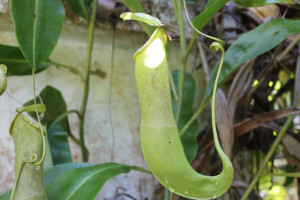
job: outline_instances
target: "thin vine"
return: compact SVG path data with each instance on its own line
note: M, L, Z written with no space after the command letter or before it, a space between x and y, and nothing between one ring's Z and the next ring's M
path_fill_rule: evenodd
M46 147L45 140L44 136L45 137L41 122L37 106L36 98L35 83L35 72L33 67L32 71L32 75L33 91L33 97L35 108L35 110L38 122L38 125L41 132L43 148L42 155L41 159L37 162L35 163L34 161L33 165L38 166L40 166L43 162L45 158L45 154L46 150L45 151Z
M92 51L93 45L94 33L96 17L98 1L94 0L92 6L92 11L91 18L89 22L89 29L88 44L88 48L86 61L87 63L84 82L84 92L81 107L80 113L82 117L79 124L79 129L80 145L82 153L82 160L86 162L88 161L88 151L86 147L85 148L84 137L84 123L86 110L88 97L89 93L90 77L90 71L91 65Z
M293 117L291 115L285 123L283 127L281 129L278 135L273 143L264 160L258 171L255 176L250 185L247 189L243 196L242 196L241 200L246 200L255 186L258 181L262 175L262 173L267 164L275 152L277 148L287 131L289 127L293 122Z
M196 28L191 21L189 17L186 4L186 0L183 0L184 8L186 16L192 28L198 33L206 37L215 41L217 42L211 45L211 49L214 51L215 51L221 48L222 54L221 62L224 62L225 52L223 47L225 46L225 42L218 38L213 37L203 33ZM209 100L207 99L206 101L202 103L200 107L194 114L191 118L184 126L179 132L180 138L187 130L197 118L206 105L206 104ZM190 51L192 46L190 44L188 47L188 52ZM223 68L221 64L219 68ZM185 57L186 57L189 55L187 54ZM218 78L215 79L218 80ZM214 107L213 105L212 107Z

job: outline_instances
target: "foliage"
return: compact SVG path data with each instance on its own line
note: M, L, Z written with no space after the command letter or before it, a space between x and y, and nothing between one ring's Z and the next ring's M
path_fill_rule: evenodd
M15 31L18 42L21 50L24 56L34 69L36 70L40 64L46 60L50 55L57 43L64 18L65 13L63 5L60 0L54 0L50 2L42 1L29 1L31 2L16 0L12 0L11 3L12 18L14 22L15 26Z
M290 35L300 32L300 20L279 19L275 19L263 24L251 31L243 35L233 43L227 51L225 56L224 65L224 70L221 75L219 83L223 82L241 65L246 62L268 51L276 46ZM217 71L217 66L212 73L205 93L204 102L207 100L212 93L212 84L214 81Z
M183 127L188 121L190 117L193 113L193 107L195 103L195 100L197 92L196 82L191 73L186 72L185 75L184 89L183 96L183 105L185 105L182 109L179 124L178 126L181 130ZM196 140L196 137L199 131L199 122L195 121L181 138L182 144L184 148L184 151L189 162L191 163L194 159L196 155L198 147ZM172 74L173 78L176 88L177 91L178 89L178 81L179 71L172 71ZM173 94L172 97L172 102L173 112L176 113L176 99Z
M206 181L200 189L207 192L202 193L206 198L216 196L208 193L217 187L218 195L228 190L226 184L212 186L209 177L217 174L223 169L212 148L214 141L211 136L211 125L200 130L198 118L207 105L212 95L220 62L218 53L208 52L208 40L196 36L208 23L211 28L204 31L213 34L219 33L226 43L224 65L218 84L224 99L219 99L219 109L229 111L228 119L215 118L219 124L233 129L229 136L235 140L230 144L224 137L226 130L218 130L222 144L230 148L228 157L234 160L235 177L243 177L243 184L231 186L232 191L243 195L231 199L247 199L249 195L256 199L258 194L250 192L255 189L265 191L265 199L288 198L288 187L296 187L292 180L299 177L300 158L299 139L292 115L300 113L299 105L300 93L299 83L300 75L300 67L299 52L296 47L300 39L300 20L293 12L297 11L299 0L208 0L205 8L202 12L196 11L192 24L196 29L190 39L182 13L182 0L171 0L176 17L180 42L180 69L170 73L171 85L169 92L168 81L163 88L168 90L165 94L171 92L173 113L179 130L178 144L172 151L166 146L167 157L160 156L162 149L152 147L159 146L160 140L152 144L158 138L147 135L146 147L142 137L143 150L148 149L145 158L155 177L171 191L175 189L169 186L173 176L163 170L163 164L170 162L167 169L180 169L176 177L176 191L183 196L188 196L184 190L190 182L181 182L186 168L179 168L186 159L196 170L211 176L204 176ZM94 164L82 163L73 163L69 143L69 139L79 146L82 152L83 161L88 161L88 146L84 140L84 132L87 101L89 93L89 82L93 42L98 0L67 0L68 5L74 13L86 21L89 27L86 69L84 75L74 66L65 66L48 59L58 42L65 17L65 8L61 0L37 1L11 0L11 14L14 25L18 46L11 46L0 44L0 96L7 87L6 77L32 75L33 98L17 110L18 114L12 123L10 132L14 140L16 151L15 184L12 199L17 199L21 196L36 196L40 199L94 199L107 181L116 176L134 170L150 173L147 169L115 163ZM54 65L66 68L79 75L83 83L83 98L80 110L69 110L61 92L52 86L46 86L39 95L35 94L35 73L47 73L46 69ZM168 29L168 24L164 25L164 19L157 19L145 13L152 13L137 0L121 0L129 10L139 14L122 14L129 19L138 19L146 33L151 36L157 26ZM201 66L209 78L204 91L199 91L196 74L187 69L189 56L196 41L201 56ZM247 7L257 7L271 5L278 7L277 14L268 20L249 15ZM78 118L79 137L74 136L70 129L68 114L75 114ZM199 1L189 0L187 12L191 12L197 6ZM226 28L226 20L229 15L238 26ZM43 170L44 159L55 165ZM0 196L1 200L10 198L11 190ZM159 102L153 110L162 111ZM238 154L243 150L249 153L244 157ZM172 129L168 133L177 137L177 132ZM250 168L248 172L240 168L245 165ZM287 177L277 182L275 176ZM286 162L283 167L277 164L280 160ZM31 118L24 117L23 112L27 112ZM139 89L151 84L138 85ZM165 200L172 197L166 192ZM234 35L233 41L225 37ZM240 188L249 183L246 190ZM245 163L238 160L251 159ZM215 66L210 74L210 66ZM189 180L197 179L192 175ZM45 149L49 145L50 153ZM155 38L151 38L146 46ZM167 77L166 70L163 77ZM181 143L184 150L182 154Z

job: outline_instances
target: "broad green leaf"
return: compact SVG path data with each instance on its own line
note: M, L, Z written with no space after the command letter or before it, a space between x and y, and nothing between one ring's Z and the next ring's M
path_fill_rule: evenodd
M206 3L206 8L207 8L216 2L220 0L208 0L207 5Z
M89 21L91 10L91 4L93 0L67 0L67 2L74 13L82 17L88 21Z
M49 169L53 167L53 161L52 157L49 143L48 139L48 135L46 138L45 136L45 158L43 163L43 167L45 171L46 170Z
M14 194L13 199L38 199L42 200L46 199L46 194L43 185L43 165L37 166L32 164L39 162L42 157L43 147L43 143L42 134L38 126L32 122L21 113L16 116L11 125L10 129L10 133L13 138L15 149L15 176L18 177L15 181L15 190ZM25 160L27 163L24 164Z
M163 25L160 20L155 17L152 16L144 13L139 13L125 12L120 15L120 19L121 18L124 20L135 20L148 24L148 25L160 27L163 26Z
M4 93L7 87L7 80L6 76L7 72L7 67L5 65L1 64L0 65L0 96Z
M40 95L39 93L39 98L36 99L39 104L40 102L40 98L44 105L46 106L47 110L43 117L41 123L46 124L53 121L59 116L67 111L67 107L64 99L60 91L51 86L47 86L41 91ZM63 128L65 131L69 131L69 127L67 118L64 119L60 121ZM31 105L33 104L33 99L24 104L24 106ZM36 116L34 112L31 116L36 119Z
M191 5L196 4L198 3L198 0L186 0L187 5L188 4L193 4Z
M133 168L130 166L122 165L114 163L106 163L104 164L96 165L89 167L80 168L72 169L62 174L53 180L46 188L48 200L74 200L91 199L95 199L95 198L105 183L112 178L122 173L127 173Z
M66 163L64 164L60 164L53 167L44 171L44 185L45 187L50 183L57 177L63 173L69 170L76 168L87 167L92 165L88 163ZM8 191L4 193L0 196L0 200L10 200L11 190L8 190Z
M199 14L199 15L194 18L193 23L194 27L201 31L202 29L207 23L221 8L225 6L225 4L230 0L210 0L207 5L205 10Z
M53 128L49 129L48 127L47 131L48 141L50 146L51 156L52 154L53 164L55 165L63 163L68 163L72 162L72 159L68 141L68 136L66 132L67 131L64 131L61 125L62 124L55 124Z
M233 0L233 2L241 6L246 7L257 7L264 6L272 4L280 3L284 3L293 4L293 1L291 0Z
M139 1L137 0L121 0L129 9L131 12L138 13L146 13L145 9L143 7ZM155 29L156 28L143 23L140 23L143 28L149 36L151 36Z
M300 20L284 19L276 19L265 23L239 37L230 47L226 52L225 56L224 65L220 77L219 81L219 85L223 83L238 67L249 60L258 56L270 50L276 46L289 36L296 33L300 33ZM213 88L214 83L218 68L218 64L217 64L211 74L207 86L202 104L206 103L212 94Z
M55 166L49 169L44 171L44 185L45 187L49 184L57 177L69 170L76 168L79 168L92 166L91 164L87 163L65 163L63 164L55 165Z
M183 93L182 106L183 104L182 109L180 115L179 126L179 130L183 128L183 126L187 123L194 112L193 108L196 96L197 90L196 83L194 78L191 73L185 72L185 79L183 89ZM199 125L198 121L195 121L185 133L181 138L182 143L184 148L184 151L189 162L193 161L196 155L198 147L196 139L199 129ZM177 90L178 88L178 81L179 71L173 71L172 74L176 88ZM171 91L172 97L172 101L173 113L176 113L176 101L172 92Z
M121 0L129 9L130 10L133 12L140 12L144 13L146 12L142 5L141 4L139 0Z
M32 69L30 64L24 57L21 51L18 47L4 45L0 45L0 62L1 64L5 64L7 67L7 76L24 75L31 75L32 73ZM36 73L40 72L44 70L50 66L50 63L46 61L39 65L39 66L35 71Z
M50 55L57 43L60 33L64 19L65 14L64 7L61 0L17 0L11 0L11 13L12 17L15 27L15 31L18 42L21 50L24 56L35 70L39 65L47 59Z
M57 124L53 130L47 130L48 134L48 138L53 161L54 164L59 164L63 162L71 162L71 155L68 143L67 133L71 132L68 121L67 116L61 120L59 124ZM61 115L67 112L67 107L64 99L60 91L50 86L46 86L41 92L39 96L47 109L41 121L44 124L48 124L48 125ZM33 104L33 100L31 100L23 105L29 105ZM31 112L31 116L36 119L36 114ZM40 102L39 98L37 98L37 102Z

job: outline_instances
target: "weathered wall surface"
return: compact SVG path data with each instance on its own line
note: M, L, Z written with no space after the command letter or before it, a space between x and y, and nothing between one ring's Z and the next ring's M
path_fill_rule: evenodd
M124 164L135 165L147 168L140 146L139 134L140 112L134 74L134 62L132 58L133 54L146 40L146 35L100 27L98 26L95 33L95 41L93 55L90 95L88 103L85 127L85 139L90 152L90 163L116 162ZM10 124L16 114L15 109L33 97L31 75L21 77L8 77L8 90L0 98L0 193L12 188L14 179L14 148L12 139L8 132ZM84 73L87 37L87 26L70 24L64 26L59 42L50 58L56 62L76 67ZM81 79L67 70L53 66L36 76L36 89L38 94L46 85L51 85L62 92L69 109L80 109L83 87ZM127 193L138 199L152 199L153 193L156 183L153 176L139 172L132 171L128 174L118 176L106 184L99 195L98 199L112 198L116 192L117 188L121 187L125 189ZM13 25L9 15L0 15L0 44L17 45L13 29ZM178 43L171 43L170 66L173 70L179 66L180 60ZM80 148L70 141L73 158L74 162L81 162ZM70 115L69 120L72 131L76 136L78 129L78 121L75 116ZM190 56L189 66L195 66L194 56Z

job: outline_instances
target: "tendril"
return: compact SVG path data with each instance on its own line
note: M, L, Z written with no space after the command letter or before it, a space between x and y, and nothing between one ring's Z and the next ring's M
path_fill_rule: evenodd
M214 42L210 45L210 49L215 52L219 50L219 49L224 50L223 46L218 42Z
M33 100L34 100L35 110L39 126L41 133L42 138L43 148L41 159L37 162L34 162L33 165L37 166L41 165L45 158L45 138L41 123L40 117L38 111L36 99L35 84L35 73L34 69L32 69L32 73L33 89L33 97L34 95Z
M218 38L205 34L200 31L194 26L189 17L186 4L186 0L183 0L185 12L187 18L192 28L199 34L203 35L203 36L213 40L217 42L223 47L225 46L225 42Z
M186 3L186 0L183 0L185 12L188 20L192 28L198 33L206 37L215 41L210 46L211 50L215 52L216 51L221 50L222 52L222 56L221 60L215 81L213 90L211 112L212 110L212 121L213 135L215 143L216 148L219 154L220 152L222 153L223 151L219 143L216 126L215 113L215 105L216 93L218 85L218 82L222 68L224 61L225 55L225 51L223 47L225 46L225 42L218 38L213 37L208 35L201 32L194 26L189 17L188 14Z
M219 143L217 133L215 115L215 105L216 93L218 85L218 83L221 71L223 66L225 54L225 51L223 47L217 42L213 42L210 46L210 47L213 51L217 51L220 49L222 53L222 55L218 70L214 85L212 99L212 104L211 108L212 116L212 126L214 139L216 148L219 154L222 150Z

